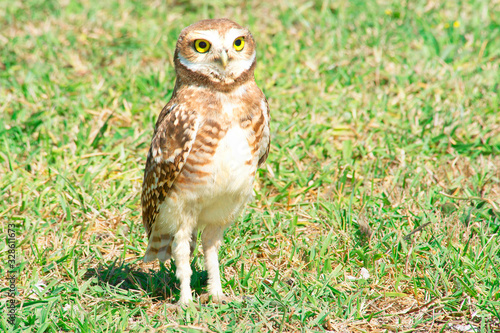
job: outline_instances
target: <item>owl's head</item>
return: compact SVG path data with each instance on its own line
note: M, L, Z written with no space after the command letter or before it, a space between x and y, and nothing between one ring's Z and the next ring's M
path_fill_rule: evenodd
M229 19L210 19L197 22L183 29L178 39L174 59L178 79L182 82L213 86L220 89L226 90L239 85L252 78L256 62L256 52L254 39L248 29L244 28Z

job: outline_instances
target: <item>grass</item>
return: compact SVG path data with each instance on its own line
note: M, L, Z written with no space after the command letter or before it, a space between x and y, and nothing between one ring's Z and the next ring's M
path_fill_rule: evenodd
M221 331L449 332L500 332L500 14L500 1L294 1L212 1L83 1L1 0L0 9L0 289L7 294L7 224L16 224L17 319L13 326L1 315L0 330L12 332L81 332ZM157 114L169 99L174 84L173 52L180 29L202 18L228 17L250 28L259 46L256 79L270 101L272 117L272 146L267 164L259 171L255 199L226 233L220 256L224 291L231 296L254 296L252 300L221 305L193 306L181 312L172 305L178 297L173 267L141 263L147 242L141 222L140 193L145 159ZM203 259L198 253L193 260L193 287L197 294L206 291L206 274L203 270ZM7 297L1 296L0 311L7 313Z

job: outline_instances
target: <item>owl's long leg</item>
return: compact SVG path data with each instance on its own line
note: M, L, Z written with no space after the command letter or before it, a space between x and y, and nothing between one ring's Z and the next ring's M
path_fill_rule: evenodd
M202 234L202 241L205 261L205 265L208 275L208 292L215 297L220 298L224 297L221 284L219 268L218 251L221 244L223 233L223 228L219 226L207 225Z
M193 254L196 249L197 245L198 230L199 229L195 228L192 233L192 236L190 244L190 254L193 255Z
M188 303L193 299L190 286L190 283L192 272L190 265L190 253L191 251L190 246L192 231L190 227L184 227L177 231L174 237L174 241L172 245L172 252L176 265L176 276L180 282L180 296L179 303L183 305Z

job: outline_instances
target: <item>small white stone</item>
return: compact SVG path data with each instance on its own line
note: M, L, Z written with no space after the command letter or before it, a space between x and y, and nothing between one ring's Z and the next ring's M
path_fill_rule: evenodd
M360 278L365 279L369 279L370 277L370 275L367 269L363 267L360 272Z
M452 329L462 332L478 332L479 330L479 329L469 324L467 325L455 324L449 324L449 327Z
M35 285L32 291L35 292L43 293L45 290L45 289L47 286L44 281L38 281Z

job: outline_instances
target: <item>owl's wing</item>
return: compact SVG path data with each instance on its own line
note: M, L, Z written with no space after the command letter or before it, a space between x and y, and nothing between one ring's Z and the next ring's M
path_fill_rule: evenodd
M265 106L263 107L262 114L263 118L264 116L264 124L263 137L260 143L264 146L259 149L260 153L258 163L258 167L260 167L266 160L268 156L270 148L270 128L269 130L270 117L269 106L267 100L264 96Z
M188 156L191 150L197 134L199 126L199 119L198 115L195 111L187 110L182 106L174 103L168 103L160 114L156 124L154 133L147 159L143 183L141 201L142 206L143 224L149 237L151 233L152 227L159 213L159 205L165 198L175 180L181 171Z

